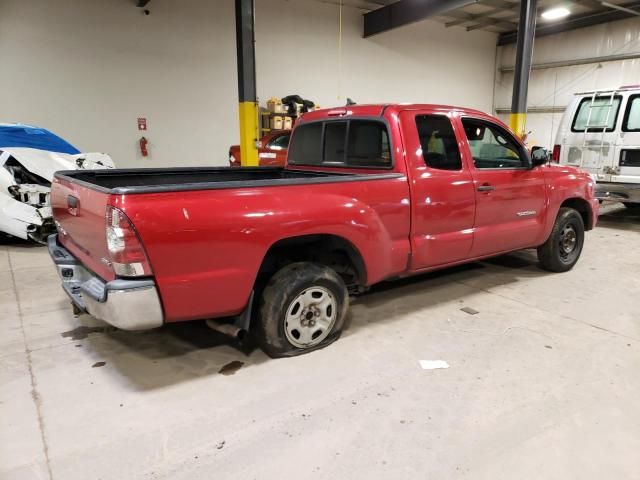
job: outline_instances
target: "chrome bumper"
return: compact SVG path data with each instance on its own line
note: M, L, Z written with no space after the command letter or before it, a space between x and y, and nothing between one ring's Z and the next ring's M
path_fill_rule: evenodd
M56 266L61 279L63 289L77 307L95 317L121 329L128 330L142 330L160 327L163 323L163 316L161 304L154 281L150 279L134 280L118 279L106 282L85 268L79 260L57 242L57 233L48 237L47 243L50 255Z
M596 183L596 188L595 195L597 199L602 200L636 203L640 203L640 184L626 183Z

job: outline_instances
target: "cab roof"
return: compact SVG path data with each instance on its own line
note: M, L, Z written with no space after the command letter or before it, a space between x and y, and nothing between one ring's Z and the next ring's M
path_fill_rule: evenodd
M318 120L337 119L353 117L385 117L405 111L419 110L442 114L456 113L462 116L468 115L496 123L511 132L511 128L498 118L480 110L441 104L407 103L390 103L388 104L370 104L342 106L317 110L303 114L301 118L301 123ZM511 133L515 135L513 131Z
M611 95L616 93L629 91L640 90L640 84L633 85L627 85L621 86L617 88L597 89L577 92L573 94L577 96L584 95L592 95L594 94L607 96L606 94Z
M457 112L463 114L469 114L478 116L489 117L487 113L478 110L448 105L436 104L410 103L393 103L385 104L382 103L378 104L360 104L321 109L306 113L302 117L305 121L309 121L333 117L337 118L347 116L382 116L386 113L398 113L402 111L417 110L429 110L443 113L448 112Z

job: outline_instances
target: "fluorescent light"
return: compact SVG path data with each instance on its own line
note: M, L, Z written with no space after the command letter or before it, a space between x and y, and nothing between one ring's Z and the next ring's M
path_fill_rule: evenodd
M559 19L564 18L570 15L570 11L564 7L555 7L557 8L552 8L545 11L541 14L541 17L547 20L555 20Z

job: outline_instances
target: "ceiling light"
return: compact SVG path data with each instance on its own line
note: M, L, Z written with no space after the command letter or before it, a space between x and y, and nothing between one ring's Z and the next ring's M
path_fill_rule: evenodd
M541 17L547 20L557 20L566 17L570 15L570 11L564 7L555 7L557 8L552 8L545 11L541 14Z

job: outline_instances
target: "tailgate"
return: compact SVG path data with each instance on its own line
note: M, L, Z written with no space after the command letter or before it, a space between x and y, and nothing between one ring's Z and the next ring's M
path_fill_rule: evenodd
M105 214L110 194L92 189L68 179L55 177L51 188L51 205L54 218L58 226L59 234L58 238L60 243L79 259L87 269L91 270L103 279L109 281L115 278L113 270L107 263L109 257L106 241L106 226Z

